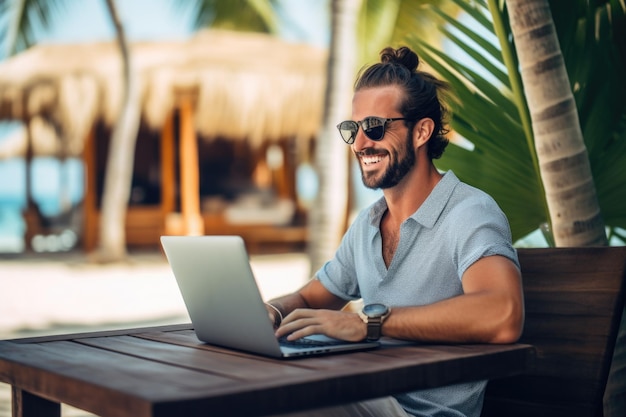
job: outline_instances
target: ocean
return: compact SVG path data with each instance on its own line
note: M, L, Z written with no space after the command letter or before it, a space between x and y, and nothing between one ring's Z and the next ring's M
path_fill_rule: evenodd
M54 216L60 213L64 205L71 204L76 204L83 200L84 192L84 172L82 161L76 158L68 159L64 163L54 158L43 157L34 159L31 168L31 187L33 199L44 216ZM25 249L24 236L26 228L21 214L26 205L26 165L23 158L11 158L4 160L0 160L0 253L20 253ZM50 237L51 242L56 238Z

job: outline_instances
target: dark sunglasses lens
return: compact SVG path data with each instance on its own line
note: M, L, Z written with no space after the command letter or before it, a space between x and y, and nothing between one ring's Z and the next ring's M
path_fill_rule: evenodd
M347 144L351 144L354 142L358 128L358 124L353 121L344 121L337 126L339 130L340 134L342 138Z
M370 117L363 120L362 125L363 130L367 137L375 141L379 141L383 138L385 131L385 120L380 118Z

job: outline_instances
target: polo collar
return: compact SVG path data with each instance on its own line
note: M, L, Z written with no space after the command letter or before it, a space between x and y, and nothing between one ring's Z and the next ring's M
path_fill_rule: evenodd
M460 181L452 171L447 171L420 207L410 218L427 228L432 228L443 211L452 194L454 189ZM369 215L371 226L379 227L381 219L388 207L384 195L372 205Z

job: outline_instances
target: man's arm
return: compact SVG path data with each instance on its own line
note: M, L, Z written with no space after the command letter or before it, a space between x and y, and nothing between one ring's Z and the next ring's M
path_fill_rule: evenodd
M516 341L522 333L524 317L523 295L520 272L513 262L503 256L490 256L481 259L468 268L463 277L464 294L425 306L405 307L392 307L392 314L383 322L382 335L399 339L436 342L467 343L511 343ZM339 311L313 310L317 308L334 308L341 307L339 301L344 302L326 291L319 281L315 280L303 288L301 304L295 302L289 306L297 306L285 319L277 332L278 336L288 335L293 339L317 333L352 341L363 340L366 336L366 326L357 314ZM305 294L314 294L309 305ZM325 296L317 298L325 292Z
M523 330L524 314L523 295L520 272L513 262L502 256L489 256L476 261L463 275L463 286L464 294L429 305L416 307L405 307L394 309L383 325L383 335L396 338L434 342L485 343L512 343L518 340Z
M266 303L274 307L267 310L273 322L277 322L275 316L278 313L273 309L276 308L284 318L296 309L328 309L337 310L345 306L346 301L336 296L327 290L318 280L314 278L297 291L271 300Z

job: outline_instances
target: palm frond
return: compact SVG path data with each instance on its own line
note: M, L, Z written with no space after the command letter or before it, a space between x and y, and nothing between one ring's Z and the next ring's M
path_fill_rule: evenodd
M370 62L376 58L381 49L381 39L390 39L396 25L396 21L400 15L399 10L402 0L388 0L384 2L376 1L365 1L361 8L359 30L361 34L360 38L362 41L361 60L364 62Z
M466 14L467 18L461 19L435 7L431 9L433 15L439 21L438 30L463 56L452 56L447 52L413 38L410 42L421 58L451 85L455 97L449 102L453 114L449 124L453 130L472 143L474 147L470 150L451 144L437 164L439 169L452 170L463 180L485 191L494 197L509 218L514 240L519 239L536 229L547 219L538 174L534 169L531 152L527 143L518 108L514 100L501 52L496 45L493 25L488 18L489 10L484 2L463 2L454 0ZM491 39L486 38L482 33L491 34Z
M277 33L279 25L275 7L272 0L231 0L227 1L213 0L198 0L190 2L182 2L174 1L173 6L177 8L186 9L192 8L191 16L194 17L193 24L195 28L204 28L209 27L219 29L260 32L267 33Z
M38 35L51 27L55 20L67 5L67 0L28 0L12 1L4 0L0 2L0 39L3 39L2 50L0 56L10 56L31 46L36 43Z

